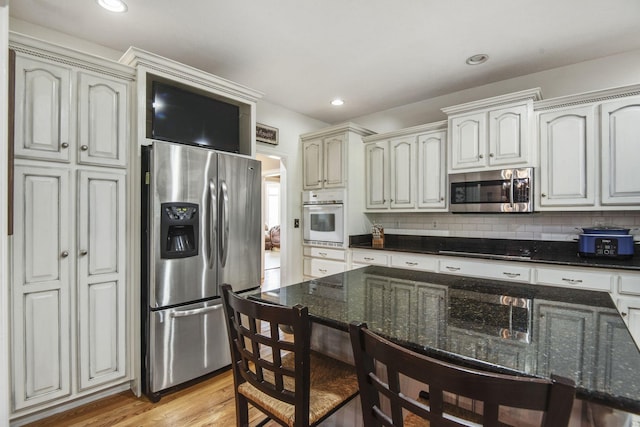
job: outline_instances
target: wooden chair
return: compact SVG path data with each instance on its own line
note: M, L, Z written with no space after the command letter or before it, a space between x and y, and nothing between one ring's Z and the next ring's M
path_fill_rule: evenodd
M522 417L522 413L533 416L537 425L551 427L568 426L575 392L575 387L572 381L559 377L554 377L550 380L490 373L466 368L428 357L411 351L382 338L368 330L366 324L353 322L350 326L350 334L358 378L365 427L378 426L436 426L482 425L486 426L525 425L526 417ZM407 394L407 383L415 389L416 385L429 387L427 393L421 392L422 397L411 398ZM473 402L473 407L462 408L461 402ZM502 419L515 413L516 421Z
M359 393L357 378L353 366L310 351L311 324L307 308L298 305L291 308L259 302L240 297L234 293L229 285L225 284L222 288L223 303L231 351L238 426L244 427L249 425L248 412L248 403L261 410L271 419L284 426L297 427L317 425ZM284 338L283 330L292 332L292 340Z

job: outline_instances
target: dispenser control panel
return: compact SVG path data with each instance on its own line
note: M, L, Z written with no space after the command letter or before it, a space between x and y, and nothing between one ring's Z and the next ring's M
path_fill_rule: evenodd
M196 212L197 212L197 208L192 206L179 206L174 205L170 206L166 206L165 211L169 218L173 220L179 220L192 219Z

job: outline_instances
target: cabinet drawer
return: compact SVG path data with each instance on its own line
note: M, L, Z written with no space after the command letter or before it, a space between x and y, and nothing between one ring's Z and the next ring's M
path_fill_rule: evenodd
M636 295L640 295L640 274L621 274L619 284L619 293L623 294Z
M303 273L308 276L315 277L321 277L334 274L340 273L345 271L345 264L342 262L333 261L311 258L304 258L304 269Z
M557 286L572 287L582 289L588 289L612 292L613 275L605 272L593 272L581 270L565 269L537 268L537 276L536 283Z
M520 265L505 263L495 262L487 260L481 262L477 261L473 261L450 259L440 260L439 272L449 274L464 275L510 281L530 283L531 277L531 269Z
M437 269L437 261L435 258L426 256L397 255L396 255L391 255L391 266L393 267L413 269L420 270L431 271L435 272Z
M331 249L315 247L310 247L306 246L308 247L304 247L304 255L310 257L330 259L344 261L345 259L345 251L337 249Z
M388 255L379 253L375 253L374 251L353 251L352 256L352 262L354 263L374 265L388 265Z

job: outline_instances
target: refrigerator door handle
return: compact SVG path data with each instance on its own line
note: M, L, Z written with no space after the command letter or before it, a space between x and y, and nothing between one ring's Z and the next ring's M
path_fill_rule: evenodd
M180 317L184 317L196 315L203 314L218 310L223 307L221 303L217 305L211 306L195 309L190 310L174 311L170 312L169 316L173 318Z
M229 233L229 208L228 191L228 187L225 181L220 182L222 204L221 209L221 216L220 221L222 225L222 231L221 229L222 237L220 240L220 259L222 267L226 266L227 257L228 253Z
M207 261L209 269L215 268L214 261L213 251L216 240L216 193L215 182L211 178L209 181L209 194L208 219L207 223L208 231L206 234L207 240Z

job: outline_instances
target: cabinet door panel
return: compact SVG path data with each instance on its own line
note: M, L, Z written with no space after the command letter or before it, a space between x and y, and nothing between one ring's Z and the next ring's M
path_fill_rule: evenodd
M541 193L540 206L572 206L576 205L591 206L595 204L595 191L596 173L595 164L594 111L592 106L561 111L545 113L540 115L541 182Z
M70 203L69 171L62 169L18 165L15 169L15 229L13 249L13 333L12 350L14 402L15 408L19 409L68 395L70 391L69 369L69 341L70 313L69 306L71 249L70 230L72 210Z
M415 158L414 149L414 143L411 139L405 140L401 140L391 141L390 146L390 208L415 208L414 167Z
M83 389L125 376L126 340L125 332L126 310L124 282L125 236L125 174L79 171L78 265L78 300L79 332L78 348L80 361L79 374L80 388Z
M528 160L528 136L526 123L528 123L528 110L526 106L517 106L504 109L494 110L489 112L489 163L493 165L526 163Z
M344 140L340 137L332 137L324 140L324 187L329 188L344 187L345 183L345 177L344 173L345 167L345 159Z
M452 118L450 122L451 138L452 142L451 147L451 169L457 169L481 167L486 165L485 153L487 140L486 131L486 124L487 118L486 113L479 113L475 114Z
M15 208L14 271L15 285L20 287L40 284L57 287L65 286L69 279L70 228L71 214L69 195L69 172L64 169L15 166Z
M78 79L79 103L78 112L79 134L79 163L122 167L126 165L126 154L128 125L127 104L127 87L126 83L86 74L80 73Z
M602 104L601 116L602 148L602 204L640 204L640 179L629 179L637 175L638 161L640 157L640 97L635 97L628 100L606 103Z
M42 61L17 56L16 61L15 94L15 153L16 157L23 157L68 162L70 158L70 91L71 71L67 68Z
M366 205L367 209L384 209L388 207L388 173L386 170L386 160L388 157L388 146L386 142L380 143L372 143L365 145L366 179Z
M554 372L572 372L575 374L570 378L586 388L590 384L592 372L584 366L591 366L591 359L594 355L588 350L593 348L594 337L586 331L593 329L590 323L594 322L594 313L588 309L582 310L538 302L536 314L539 319L539 331L538 342L540 347L538 351L538 374L547 376Z
M418 138L418 208L445 208L446 204L445 200L446 188L445 151L446 132L438 132L433 134L421 135Z
M16 321L14 325L15 335L13 344L14 366L14 403L16 410L65 396L70 394L69 365L69 313L68 292L62 289L53 289L45 291L28 293L19 296L21 304L14 304Z
M312 141L304 142L302 147L303 153L303 173L304 177L303 182L303 188L306 190L322 188L323 175L322 163L323 165L323 157L322 144L321 140L316 140Z

